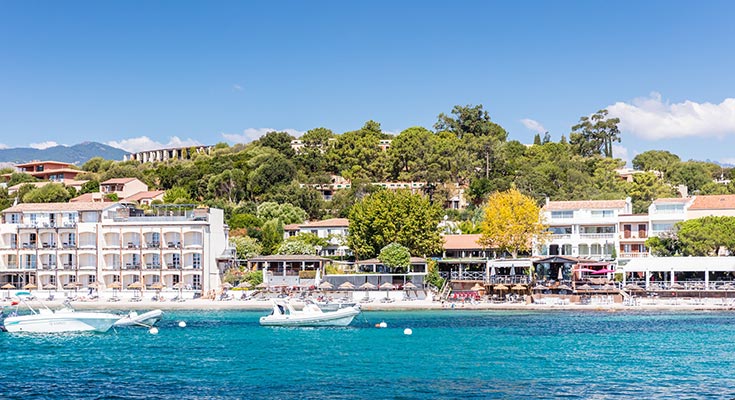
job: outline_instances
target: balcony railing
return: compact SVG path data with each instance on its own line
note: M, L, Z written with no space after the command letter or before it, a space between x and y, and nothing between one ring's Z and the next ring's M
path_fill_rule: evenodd
M622 252L619 254L619 258L643 258L650 257L650 254L646 252Z
M616 236L615 235L614 233L581 233L579 234L580 238L591 239L612 239Z

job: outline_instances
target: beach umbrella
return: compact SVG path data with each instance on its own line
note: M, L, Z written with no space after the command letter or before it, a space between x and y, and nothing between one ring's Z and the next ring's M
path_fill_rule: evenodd
M419 288L414 284L411 282L407 282L403 287L404 290L415 290ZM477 290L479 290L483 289L483 287L479 287L481 288ZM480 285L478 284L474 285L476 286Z
M127 286L128 289L133 289L138 290L142 289L143 285L140 281L136 281Z
M684 286L676 282L675 282L669 287L672 289L681 290L679 289L684 289Z
M113 281L108 287L112 289L121 289L122 287L121 283L118 281Z
M493 289L499 291L505 291L509 289L508 287L502 284L501 284L494 286Z
M91 283L87 286L90 288L97 289L99 289L100 285L99 282L95 282L97 281Z
M395 287L392 283L388 282L386 282L381 285L380 284L380 289L392 290L396 288Z
M57 286L53 284L49 283L45 285L43 285L43 289L46 290L56 290L57 288Z
M377 289L377 286L369 282L366 282L359 287L359 288L363 290L373 290Z
M560 267L558 271L558 277L557 277L559 281L563 280L563 267Z
M76 283L72 282L70 282L63 286L64 289L69 290L73 289L77 289Z
M482 286L478 283L477 283L469 290L473 291L477 291L484 290L484 287ZM404 287L405 289L405 286Z
M592 272L592 274L596 274L597 275L609 273L615 272L614 270L606 268L602 268L604 269L597 270Z
M495 276L496 274L496 270L494 264L491 268L490 273L491 276Z
M261 283L255 286L256 289L263 289L268 288L268 284L267 284L264 282Z
M151 287L152 289L161 290L166 286L164 284L160 282L157 282L151 285Z
M175 284L174 283L173 288L178 289L182 289L186 286L185 285L183 282L179 282Z
M243 281L238 284L237 287L240 288L248 289L252 287L252 285L251 283L247 281Z
M572 290L572 288L564 284L557 286L556 289L561 290Z
M636 284L632 283L628 283L630 284L625 285L624 289L628 290L629 291L644 291L644 289Z
M526 286L520 284L516 284L510 289L515 290L526 290Z
M541 284L537 284L531 289L536 290L540 290L538 291L546 290L549 288Z
M616 287L614 285L610 284L607 284L602 287L601 286L601 290L610 291L616 290Z
M592 286L591 286L588 284L583 284L585 285L578 286L577 289L578 291L582 290L583 291L588 291L593 290Z
M6 284L0 287L0 289L16 289L15 285L14 285L10 283L6 283Z
M37 285L33 284L34 283L29 283L24 286L23 289L30 290L34 290L38 288Z
M510 271L510 275L516 275L516 273L514 265L511 265Z
M355 289L355 285L348 281L346 281L338 286L339 289L344 290L350 290Z
M325 282L320 283L318 287L321 289L325 290L329 290L333 289L334 286L329 282L327 281L323 281Z

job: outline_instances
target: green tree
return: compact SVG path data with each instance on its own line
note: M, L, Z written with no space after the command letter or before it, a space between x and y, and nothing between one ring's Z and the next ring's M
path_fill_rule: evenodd
M11 187L21 183L37 182L39 180L29 174L25 173L13 172L7 184L7 187Z
M263 249L260 243L256 239L246 236L230 236L230 243L236 247L237 258L243 260L252 258L257 256L263 253Z
M308 216L304 210L289 203L281 204L273 202L264 202L259 205L257 209L257 216L261 219L266 221L275 219L279 220L282 224L299 224L304 222Z
M727 249L731 252L735 250L735 217L723 216L707 216L701 218L693 219L677 223L677 234L682 246L683 253L686 255L697 256L718 256L723 249Z
M214 198L223 197L230 203L237 203L245 197L245 189L248 182L245 174L242 170L236 169L230 169L222 172L209 178L207 185L207 190L210 196Z
M41 187L32 189L22 197L23 203L44 203L67 202L71 197L63 184L50 183Z
M317 255L317 250L315 246L311 244L304 241L298 239L294 237L295 238L290 238L281 243L278 248L276 253L283 255Z
M540 209L532 198L521 193L514 188L504 192L497 192L491 195L485 208L485 218L482 225L481 243L488 248L495 248L512 253L513 258L517 258L519 251L531 251L531 244L533 239L544 241L547 227L540 218Z
M637 214L647 213L649 207L656 198L671 197L675 195L673 188L662 181L652 172L646 172L633 175L633 182L629 187L628 194L631 198L633 206L633 212Z
M484 110L482 105L473 106L469 105L463 106L455 105L451 113L454 117L448 116L442 112L438 117L438 120L434 127L437 131L447 131L451 132L461 139L468 135L477 137L488 136L494 137L498 141L505 141L507 138L507 132L499 125L492 122L487 111Z
M283 155L287 157L293 157L295 154L291 146L291 141L295 138L286 132L280 132L272 131L267 133L258 140L258 144L262 146L266 146L276 150Z
M586 116L580 118L580 122L572 127L572 131L570 134L570 142L577 150L578 154L585 156L591 156L597 154L610 158L614 155L612 147L614 142L621 142L618 124L620 123L620 118L607 118L608 111L604 109L598 111L590 117Z
M99 181L95 180L90 180L86 182L82 185L79 195L80 194L82 194L99 192L100 188L100 184Z
M660 172L663 179L667 178L669 174L681 161L678 156L667 151L655 150L651 150L639 154L634 157L632 161L632 164L635 169L645 171L656 171Z
M167 204L177 204L192 203L191 197L189 193L185 188L181 187L173 187L165 191L163 198L163 202Z
M384 265L390 268L408 268L410 264L410 252L406 247L394 242L392 242L381 249L378 258Z
M425 256L439 253L442 248L441 230L438 225L443 215L442 209L437 205L430 204L428 198L424 196L413 194L405 190L392 191L382 190L361 199L352 208L349 215L350 227L347 244L359 258L368 258L376 256L378 251L390 243L395 242L407 247L411 254L421 255Z
M668 257L680 255L682 254L682 244L677 235L676 232L666 232L658 236L654 236L650 237L646 240L645 245L651 252L652 256L663 257Z
M708 183L713 181L713 176L721 168L715 164L697 161L686 161L678 164L670 173L670 182L676 185L686 185L690 193L693 193L699 190Z
M274 254L280 244L283 240L283 223L278 219L272 219L264 223L262 230L262 238L261 242L263 247L263 254Z

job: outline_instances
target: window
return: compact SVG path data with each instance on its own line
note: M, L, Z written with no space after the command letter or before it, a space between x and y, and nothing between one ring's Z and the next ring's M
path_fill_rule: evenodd
M201 254L195 253L197 254L193 254L193 268L197 269L201 268Z
M592 210L591 212L591 216L595 218L609 218L614 217L614 211L612 210Z
M31 213L30 216L30 224L35 225L37 222L37 214L33 213Z
M574 212L570 210L571 211L552 211L551 214L551 218L554 219L569 219L573 218L573 216Z
M199 275L195 275L193 276L192 277L192 283L194 288L196 289L200 289L201 283L201 276Z
M172 257L172 266L177 269L181 267L180 256L179 254L173 254Z
M655 211L661 213L680 213L684 211L684 204L657 204L655 207Z
M550 227L549 230L552 234L559 235L568 235L572 233L572 228L573 227L570 226L566 227Z
M73 223L75 223L77 218L77 214L75 213L69 213L68 212L67 217L68 222Z
M71 233L70 232L69 237L68 245L72 247L76 246L76 235L75 233Z
M14 213L12 214L10 214L10 223L17 224L20 222L20 214Z
M652 229L653 231L664 232L673 230L674 224L672 223L653 223L652 225Z

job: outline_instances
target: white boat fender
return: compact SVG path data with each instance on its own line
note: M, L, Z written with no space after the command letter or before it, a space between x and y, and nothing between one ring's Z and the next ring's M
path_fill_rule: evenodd
M387 328L387 323L384 321L381 322L375 325L376 328Z
M159 332L158 328L154 327L152 327L149 329L149 333L153 335L159 334L157 333Z
M412 335L412 329L408 328L405 328L403 332L405 336L406 335L410 335L408 336Z
M186 322L184 321L179 321L178 326L181 328L185 328L186 326Z

